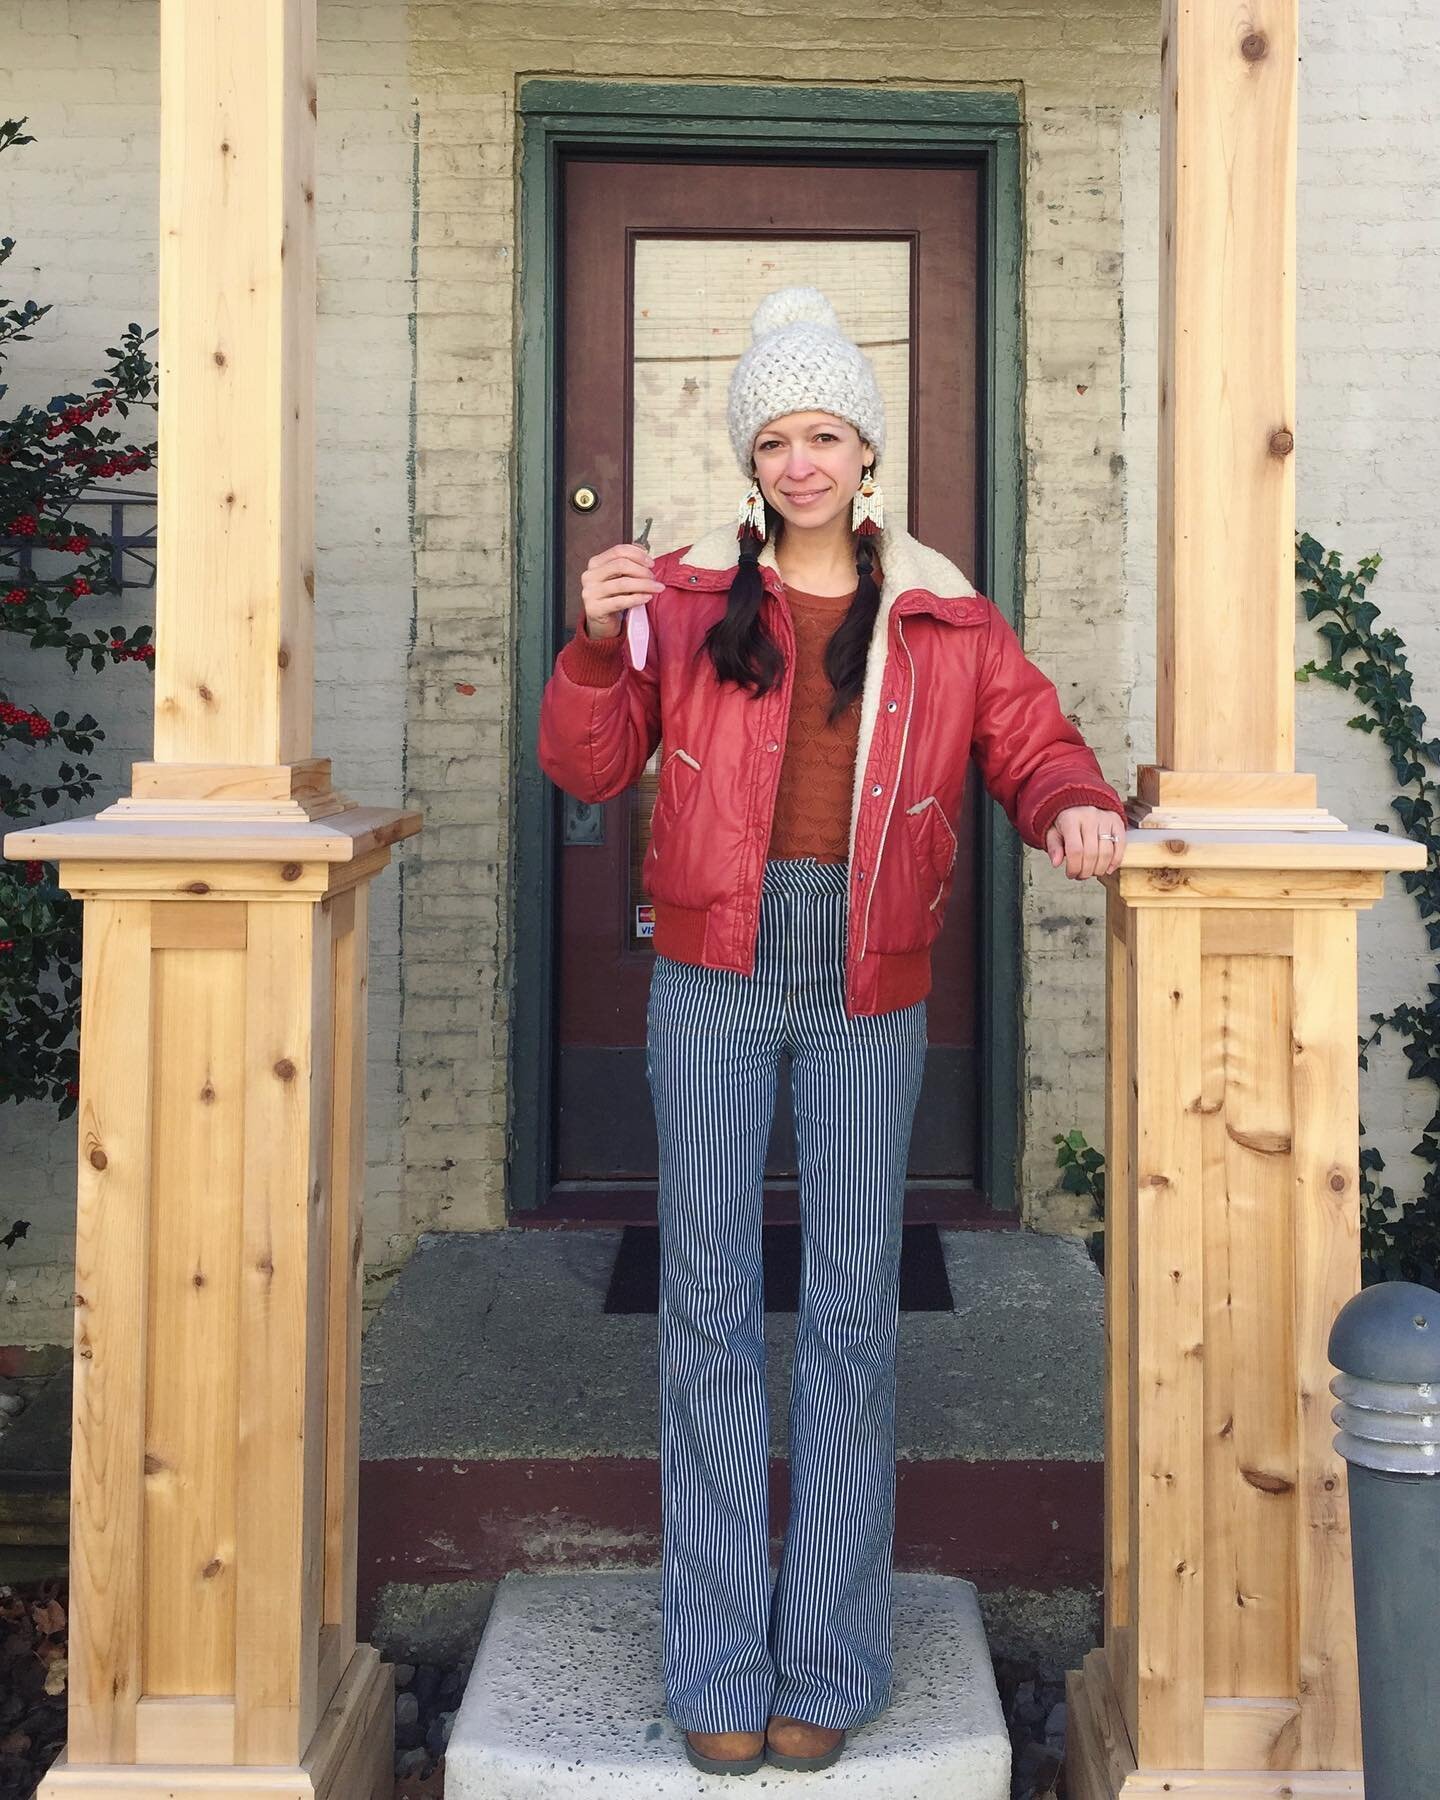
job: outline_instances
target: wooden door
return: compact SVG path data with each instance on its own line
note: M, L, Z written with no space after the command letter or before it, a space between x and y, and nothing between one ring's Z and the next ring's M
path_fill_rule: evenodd
M576 156L563 168L562 412L554 502L564 581L556 599L558 644L579 619L579 573L595 551L635 534L649 515L656 553L684 545L735 512L743 487L725 428L726 386L759 296L789 282L820 286L875 364L887 406L887 446L879 468L888 517L947 554L976 579L983 479L978 391L981 174L973 167L762 161L663 162ZM554 1187L545 1211L561 1217L654 1218L657 1144L644 1060L646 1002L653 955L641 878L659 754L631 791L595 808L555 793L559 817ZM979 1086L975 1039L980 784L973 764L960 823L961 850L944 929L935 949L927 1069L911 1145L906 1216L946 1218L973 1210ZM787 1066L783 1066L766 1166L768 1215L793 1216L794 1153ZM583 511L573 500L587 488L596 499Z

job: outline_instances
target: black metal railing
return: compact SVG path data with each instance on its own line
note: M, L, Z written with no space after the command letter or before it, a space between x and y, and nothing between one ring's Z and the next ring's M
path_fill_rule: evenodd
M136 489L112 490L97 486L79 491L68 508L71 517L82 511L98 511L103 523L86 518L82 522L99 533L101 545L110 551L113 573L121 591L154 588L156 577L156 493ZM46 545L37 545L31 537L0 535L0 550L13 557L23 577L33 575L35 555L63 554Z

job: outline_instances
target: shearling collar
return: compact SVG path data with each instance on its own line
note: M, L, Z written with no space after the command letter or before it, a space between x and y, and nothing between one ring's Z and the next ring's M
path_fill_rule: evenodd
M965 574L946 555L924 544L899 527L888 527L879 534L875 544L883 575L879 622L884 621L900 595L908 596L904 612L924 610L959 623L973 619L985 603ZM675 553L674 585L707 589L728 588L738 565L737 529L733 523L713 526L684 551ZM758 559L759 565L780 577L773 542L766 540ZM964 600L972 604L957 607L952 603Z

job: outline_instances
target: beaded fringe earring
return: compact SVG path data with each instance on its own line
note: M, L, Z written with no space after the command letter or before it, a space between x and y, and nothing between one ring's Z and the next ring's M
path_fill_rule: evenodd
M762 490L757 478L753 478L749 489L741 502L737 538L743 544L748 537L763 543L768 531Z
M872 466L867 466L864 471L861 484L852 500L851 528L860 536L876 536L883 528L883 500L881 492L874 478Z

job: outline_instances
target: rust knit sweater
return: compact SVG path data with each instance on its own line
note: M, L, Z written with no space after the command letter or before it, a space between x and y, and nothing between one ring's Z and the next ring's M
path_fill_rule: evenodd
M823 665L825 646L851 604L855 595L819 596L788 586L785 591L796 640L796 663L785 750L776 801L773 829L767 855L773 858L811 857L823 862L844 862L848 851L849 823L861 703L858 695L832 725L826 721L834 692ZM620 677L624 631L611 638L590 638L582 622L563 652L571 677L587 685L606 685Z
M785 589L796 640L796 662L784 757L779 781L772 834L766 855L772 858L812 857L826 863L843 862L847 856L852 789L860 713L858 695L832 725L826 719L835 693L823 666L825 648L855 596L818 596L789 586Z

